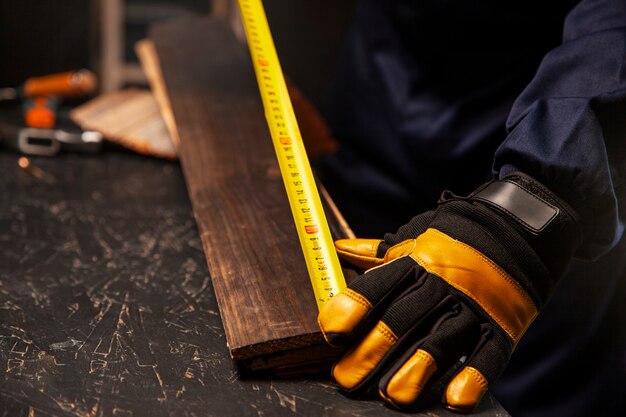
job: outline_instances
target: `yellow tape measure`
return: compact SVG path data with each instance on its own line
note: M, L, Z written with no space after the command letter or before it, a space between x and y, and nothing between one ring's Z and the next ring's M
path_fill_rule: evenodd
M309 163L287 89L261 0L238 0L239 6L267 120L285 187L317 303L319 309L333 296L343 289L346 285Z

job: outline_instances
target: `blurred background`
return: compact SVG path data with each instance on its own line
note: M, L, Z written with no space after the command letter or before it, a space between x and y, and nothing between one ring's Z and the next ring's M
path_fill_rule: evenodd
M191 15L211 15L229 20L235 31L239 30L236 1L224 0L28 0L13 1L2 0L0 4L0 87L11 87L23 83L27 78L80 68L90 69L98 75L100 93L115 91L123 87L147 85L134 51L134 43L145 37L150 24ZM268 0L264 2L284 71L316 105L320 105L332 79L332 74L345 32L350 22L354 1L310 0Z

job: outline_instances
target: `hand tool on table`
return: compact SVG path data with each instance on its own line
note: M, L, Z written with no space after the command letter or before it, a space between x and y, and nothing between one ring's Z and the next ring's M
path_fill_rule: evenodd
M251 56L268 124L288 198L318 307L319 309L346 286L345 279L337 255L312 172L303 143L263 6L261 0L238 0L239 6Z
M30 155L49 156L54 156L63 150L87 153L94 153L99 151L102 145L103 137L99 132L91 131L83 131L77 128L66 128L46 129L26 127L8 122L0 121L0 143L8 147L19 151L24 154Z
M0 89L0 101L5 100L15 101L20 100L24 102L23 107L24 120L27 126L31 128L51 129L56 125L57 111L61 98L79 97L93 93L96 87L96 76L90 71L83 69L76 71L71 71L39 77L29 78L22 86L15 88L6 88Z
M0 101L5 100L15 100L28 98L54 96L63 97L73 97L91 94L95 91L97 84L96 77L91 71L84 69L75 71L71 71L38 77L34 77L27 79L23 85L13 88L0 88Z
M24 103L23 108L24 121L27 127L33 128L50 129L55 126L57 118L57 112L60 100L57 96L45 97L28 98Z
M102 141L102 135L92 131L83 131L74 126L64 126L60 128L54 128L57 123L58 108L61 98L68 98L81 96L94 92L96 87L96 76L90 71L84 69L76 71L71 71L27 79L24 84L16 88L6 88L0 89L0 101L12 101L23 100L23 121L18 122L10 118L0 121L0 141L6 146L17 150L25 154L33 155L52 156L58 154L62 149L89 153L99 151Z

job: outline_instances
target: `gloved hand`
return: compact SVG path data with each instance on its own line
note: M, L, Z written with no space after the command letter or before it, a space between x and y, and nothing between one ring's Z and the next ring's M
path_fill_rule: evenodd
M333 367L333 377L342 388L350 392L360 392L377 386L381 397L394 406L404 408L415 404L426 385L442 376L462 358L466 358L460 370L450 381L443 396L444 407L457 412L470 412L480 401L488 386L504 369L514 348L552 292L556 283L582 239L577 215L568 205L540 183L525 175L516 173L503 179L488 183L464 199L445 192L437 209L417 216L393 234L387 234L383 240L353 239L336 241L339 256L368 271L351 282L349 287L331 299L320 312L318 322L328 344L352 347Z

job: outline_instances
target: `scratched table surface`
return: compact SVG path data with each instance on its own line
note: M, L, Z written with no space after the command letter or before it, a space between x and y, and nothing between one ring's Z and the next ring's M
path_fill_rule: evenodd
M230 360L210 278L179 165L109 149L96 156L67 154L52 158L31 158L28 170L18 167L18 155L0 148L0 416L12 417L29 416L175 417L198 416L403 416L376 401L356 401L345 397L334 388L327 375L286 380L244 373ZM482 416L508 416L493 398L487 397L476 415ZM453 416L435 406L419 415Z

